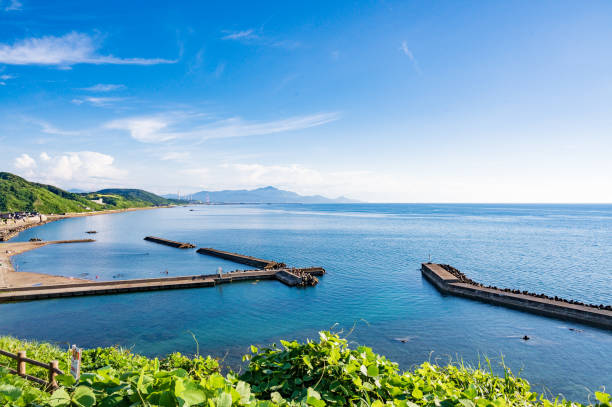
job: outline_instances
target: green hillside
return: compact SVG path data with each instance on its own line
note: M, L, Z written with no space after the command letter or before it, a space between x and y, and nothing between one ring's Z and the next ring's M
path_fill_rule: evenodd
M125 202L138 203L146 203L150 205L166 205L179 202L179 200L167 199L146 191L138 189L104 189L93 193L95 195L122 197ZM88 198L92 194L87 194Z
M20 177L10 173L0 172L0 212L29 211L35 211L46 214L90 211L110 209L123 209L128 208L167 205L180 202L176 200L166 199L145 191L132 189L109 189L91 193L80 194L68 192L54 186L30 182Z

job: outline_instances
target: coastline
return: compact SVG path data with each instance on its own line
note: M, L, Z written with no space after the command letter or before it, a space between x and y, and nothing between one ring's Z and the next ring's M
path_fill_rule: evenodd
M67 213L63 215L44 215L47 219L43 221L32 222L15 225L0 225L0 245L19 235L21 232L34 227L43 225L52 222L68 218L91 216L119 213L134 211L156 209L173 207L175 206L161 206L159 207L141 207L137 208L115 209L98 211L82 212Z
M55 276L41 273L21 272L16 271L12 263L12 257L19 254L51 244L59 244L94 241L90 239L83 240L61 241L19 242L5 242L19 235L22 231L49 223L69 218L102 215L144 210L165 208L174 206L167 206L163 207L152 207L132 208L76 213L69 213L62 215L46 215L47 219L43 221L26 223L19 225L0 225L0 288L9 288L31 286L38 284L51 285L89 281L71 277Z
M90 239L85 240L63 241L29 242L24 242L6 243L0 244L0 288L12 288L37 285L38 284L49 285L64 284L78 282L85 282L86 280L70 277L57 276L39 273L25 272L19 272L14 269L11 260L12 256L27 252L51 244L59 244L83 242L94 242Z

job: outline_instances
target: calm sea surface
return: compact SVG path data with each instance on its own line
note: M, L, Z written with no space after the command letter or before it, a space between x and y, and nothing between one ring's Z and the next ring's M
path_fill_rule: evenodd
M225 357L225 363L237 367L249 344L268 344L279 339L316 338L318 330L356 328L348 338L354 343L369 345L407 369L426 360L448 361L460 359L474 364L488 356L497 367L503 358L509 367L531 381L536 390L562 394L578 400L587 400L589 389L612 388L612 332L440 294L420 275L419 266L431 254L433 262L449 263L480 282L590 302L612 304L612 205L459 205L351 204L343 205L264 205L198 206L69 219L29 230L14 239L21 242L35 236L46 240L86 238L85 230L97 230L96 243L49 246L17 256L13 261L18 270L104 280L181 275L214 273L219 266L228 271L246 266L144 241L147 234L284 262L294 266L324 266L328 272L317 287L305 289L290 288L272 281L238 283L211 288L48 300L0 305L0 333L87 347L119 344L148 355L161 355L174 351L196 353L196 336L201 353ZM526 342L519 339L526 334L532 339Z

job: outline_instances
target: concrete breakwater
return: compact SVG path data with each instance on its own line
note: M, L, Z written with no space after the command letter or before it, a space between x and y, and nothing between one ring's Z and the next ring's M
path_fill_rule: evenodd
M457 275L454 268L447 270L450 266L431 263L423 263L421 269L423 276L428 280L442 293L460 296L524 311L561 319L575 321L608 329L612 329L612 310L605 306L591 306L528 293L516 292L518 290L502 289L483 286L468 279L462 273Z
M195 248L196 246L190 243L186 243L169 240L157 237L152 236L148 236L143 239L152 242L169 246L182 249L191 248Z
M313 286L319 282L316 276L323 276L326 272L322 267L296 268L288 268L284 264L229 252L212 249L200 249L198 252L235 261L239 263L256 265L259 269L255 270L237 270L226 273L173 277L104 281L91 281L41 274L0 270L0 302L24 301L51 298L92 295L100 295L144 291L205 287L238 281L275 279L286 285L302 287ZM88 242L93 242L93 239L59 241L10 243L1 245L5 250L5 254L0 253L1 265L9 260L9 256L49 244ZM180 248L195 247L191 244L173 241L157 237L148 236L145 240ZM10 284L5 281L7 276L14 281Z
M174 277L142 279L96 282L80 282L69 284L64 284L30 287L19 287L4 289L0 289L0 303L5 302L26 301L53 298L78 296L115 294L133 292L206 287L213 287L217 285L248 280L268 280L275 279L289 286L303 286L305 275L315 279L314 274L326 272L321 268L308 268L304 269L245 270L232 271L228 273Z
M247 265L261 269L278 269L286 267L285 263L276 262L239 254L210 248L198 248L197 253L221 258L232 261L238 263Z

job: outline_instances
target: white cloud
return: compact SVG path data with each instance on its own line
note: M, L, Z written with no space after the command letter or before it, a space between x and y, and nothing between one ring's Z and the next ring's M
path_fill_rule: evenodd
M173 63L177 61L155 58L151 59L139 58L120 58L110 55L99 55L97 51L99 47L98 41L86 34L76 32L72 32L60 37L52 36L47 36L39 38L27 38L16 42L11 45L0 43L0 63L14 65L49 65L67 67L76 64L110 64L133 65L149 65L169 63Z
M339 119L339 113L320 113L306 116L296 116L279 120L264 122L250 122L237 118L233 118L200 125L196 124L185 130L186 122L185 115L180 116L180 120L172 115L130 118L112 121L106 125L107 128L128 131L133 138L142 142L156 143L176 139L189 139L197 141L219 138L241 137L265 135L298 130L319 126Z
M55 157L53 166L50 173L52 177L67 180L83 177L89 178L93 177L98 178L107 178L114 179L119 177L123 173L113 166L114 158L111 156L97 152L87 151L71 152Z
M223 40L227 40L242 41L240 42L273 47L279 47L288 49L292 49L300 46L300 43L296 41L290 40L279 39L267 36L260 33L256 33L252 28L247 30L237 31L230 31L226 30L222 32L226 34L220 38Z
M15 167L28 177L33 180L50 184L69 187L84 187L93 189L121 181L126 175L125 171L120 170L114 166L114 158L106 154L90 151L82 151L78 152L67 152L56 155L50 155L45 152L40 153L41 162L37 162L27 154L23 154L15 159Z
M6 85L6 83L5 81L15 78L16 77L11 75L5 74L1 75L0 76L0 85L2 86Z
M408 48L407 41L402 41L400 48L400 49L409 59L412 63L414 67L415 70L419 73L421 72L420 68L411 50Z
M174 135L162 132L169 124L167 120L161 117L137 117L133 118L123 119L113 121L106 124L105 128L120 130L126 130L130 133L131 137L138 141L146 143L157 143L173 139Z
M80 105L86 102L94 106L101 107L108 106L120 101L125 100L125 98L115 97L93 97L89 96L81 99L73 99L72 102L78 105Z
M80 89L82 90L92 92L108 92L125 89L125 85L119 84L97 84L90 87Z
M24 170L32 169L36 167L36 162L32 157L25 153L15 159L14 163L15 167L19 169Z
M249 30L239 31L225 31L226 35L222 37L222 39L227 40L249 39L259 38L258 37L255 33L254 35L254 29L247 29Z
M14 11L21 10L22 6L22 3L18 0L8 0L6 6L3 6L5 11ZM4 2L0 2L0 4L4 4Z

